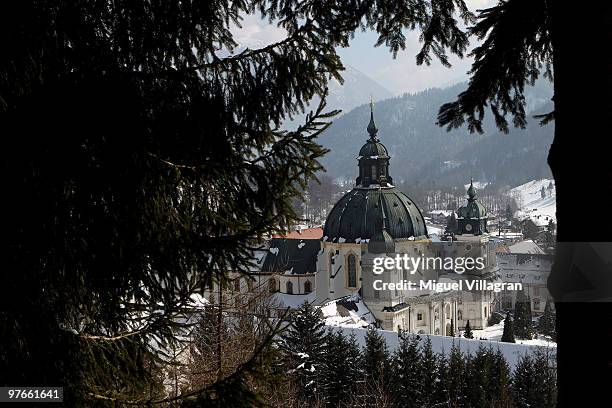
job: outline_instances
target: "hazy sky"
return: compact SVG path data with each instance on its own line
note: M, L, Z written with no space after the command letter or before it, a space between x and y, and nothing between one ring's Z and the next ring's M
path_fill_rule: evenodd
M405 92L412 92L436 86L446 86L467 79L467 72L471 65L471 60L466 58L462 59L451 57L452 68L444 68L434 57L430 66L416 66L415 57L421 47L418 38L419 32L407 32L407 47L393 59L391 54L385 46L374 47L377 37L375 32L358 32L348 48L343 48L338 50L344 64L349 65L361 71L375 80L395 94L401 94ZM233 30L237 41L242 45L252 48L258 48L285 38L285 31L262 20L257 16L246 16L242 29ZM497 3L497 0L465 0L471 10L489 7Z

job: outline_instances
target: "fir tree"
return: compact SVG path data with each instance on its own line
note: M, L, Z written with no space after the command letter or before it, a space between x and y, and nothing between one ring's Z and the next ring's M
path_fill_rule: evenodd
M528 353L520 357L514 372L513 383L513 395L514 405L518 408L523 408L534 407L533 403L537 398L538 391L535 385L535 372L533 359Z
M350 337L345 337L341 331L336 332L332 331L329 335L323 356L323 375L321 388L325 404L332 406L340 406L350 400L352 394L356 392L355 383L356 379L360 377L359 365L360 365L361 354L354 333L351 333Z
M536 406L544 408L552 408L556 406L557 393L555 369L550 366L554 363L555 356L550 354L546 348L537 348L534 352L533 363L534 379L533 377L534 387L537 391L533 396L534 399L531 402L531 406Z
M454 212L454 210L448 218L447 216L447 224L445 230L445 232L452 233L456 233L458 228L458 223Z
M448 65L448 52L462 56L470 42L461 27L474 20L463 1L443 2L433 8L424 0L406 3L390 8L374 3L353 4L337 2L326 7L269 1L161 2L157 3L92 1L77 3L24 3L0 11L3 43L0 67L0 119L5 140L2 168L12 170L4 185L14 198L6 203L11 216L4 226L11 255L4 266L14 272L0 288L5 312L1 336L15 340L0 361L1 383L42 384L63 383L66 400L75 405L93 405L84 401L101 395L117 404L132 402L148 388L144 360L165 364L162 358L141 359L141 352L157 358L177 347L195 321L184 316L198 314L190 299L212 285L226 286L230 272L247 273L252 265L252 248L264 237L298 221L292 202L321 168L319 160L326 151L315 141L334 112L324 112L326 87L331 78L341 79L342 66L336 50L347 45L355 31L364 27L379 31L378 44L385 44L394 55L406 46L405 29L417 29L425 35L418 63L429 63L433 55ZM286 38L258 49L240 51L232 29L249 13L265 17L287 33ZM281 129L283 121L305 112L305 105L317 95L323 101L301 125L289 132ZM234 405L253 398L234 392ZM204 390L191 390L193 395L213 395Z
M538 328L539 332L554 339L556 338L555 329L555 316L550 303L547 299L543 315L540 318L538 322Z
M393 356L393 368L392 373L394 395L397 392L396 404L403 407L420 407L422 387L421 379L420 375L422 371L421 362L421 357L419 349L419 343L420 339L418 335L413 335L402 331L399 335L399 344L397 349Z
M503 342L515 343L514 330L514 326L512 317L511 317L509 312L507 312L506 317L504 320L504 328L501 340Z
M481 407L488 406L492 391L489 387L493 361L491 350L487 349L481 344L475 354L466 358L466 400L467 406Z
M522 289L517 292L515 304L514 319L514 332L516 337L520 339L532 339L532 326L531 307L529 298L525 294Z
M513 212L509 203L508 203L506 207L505 213L505 217L507 221L512 221L513 217Z
M491 397L491 402L487 406L498 407L510 407L512 404L511 372L508 364L499 347L497 350L492 356L491 367L487 389L490 393Z
M469 320L467 320L466 325L464 331L464 337L469 339L473 339L473 333L471 329Z
M428 407L445 400L446 390L440 378L445 378L445 366L443 356L440 361L432 349L431 339L427 336L421 344L420 352L421 358L420 373L419 377L421 382L421 390L419 402L421 406Z
M390 358L385 340L380 332L372 326L370 326L365 337L365 345L363 350L362 365L364 373L369 380L375 382L379 382L382 384L387 384L386 380L390 378Z
M316 396L322 395L323 390L321 389L325 351L329 334L327 333L320 309L305 301L291 316L291 323L289 328L282 336L282 347L286 354L286 366L290 375L294 380L298 388L298 399L305 401Z
M537 407L550 408L556 406L556 394L555 379L550 366L550 356L544 350L536 349L533 355L529 354L522 356L515 369L513 384L513 393L515 406L518 408Z
M466 373L466 361L458 346L453 342L447 362L446 379L445 377L446 400L449 406L462 406L467 392Z

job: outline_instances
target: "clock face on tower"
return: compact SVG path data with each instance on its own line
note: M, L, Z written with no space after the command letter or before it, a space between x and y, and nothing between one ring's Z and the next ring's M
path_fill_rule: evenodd
M472 225L469 223L468 222L465 226L465 230L468 231L468 232L472 230Z

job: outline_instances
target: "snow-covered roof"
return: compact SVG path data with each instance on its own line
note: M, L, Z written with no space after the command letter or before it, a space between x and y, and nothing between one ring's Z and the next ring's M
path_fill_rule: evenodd
M512 245L508 246L510 253L517 254L546 254L534 241L530 240L524 240Z
M375 323L375 318L365 304L360 296L356 294L354 295L346 296L326 303L321 305L320 309L324 316L325 324L331 326L354 327L367 327L371 324Z
M273 300L277 303L280 308L286 308L288 307L294 309L299 308L304 302L313 303L317 297L314 291L308 294L288 294L277 292L273 296Z

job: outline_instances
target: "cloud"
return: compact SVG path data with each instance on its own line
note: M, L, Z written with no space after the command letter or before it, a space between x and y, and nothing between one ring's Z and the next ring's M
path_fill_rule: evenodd
M286 37L286 32L285 30L274 25L265 20L262 20L259 15L245 15L240 27L234 26L230 28L235 40L240 46L240 48L260 48L279 41Z

